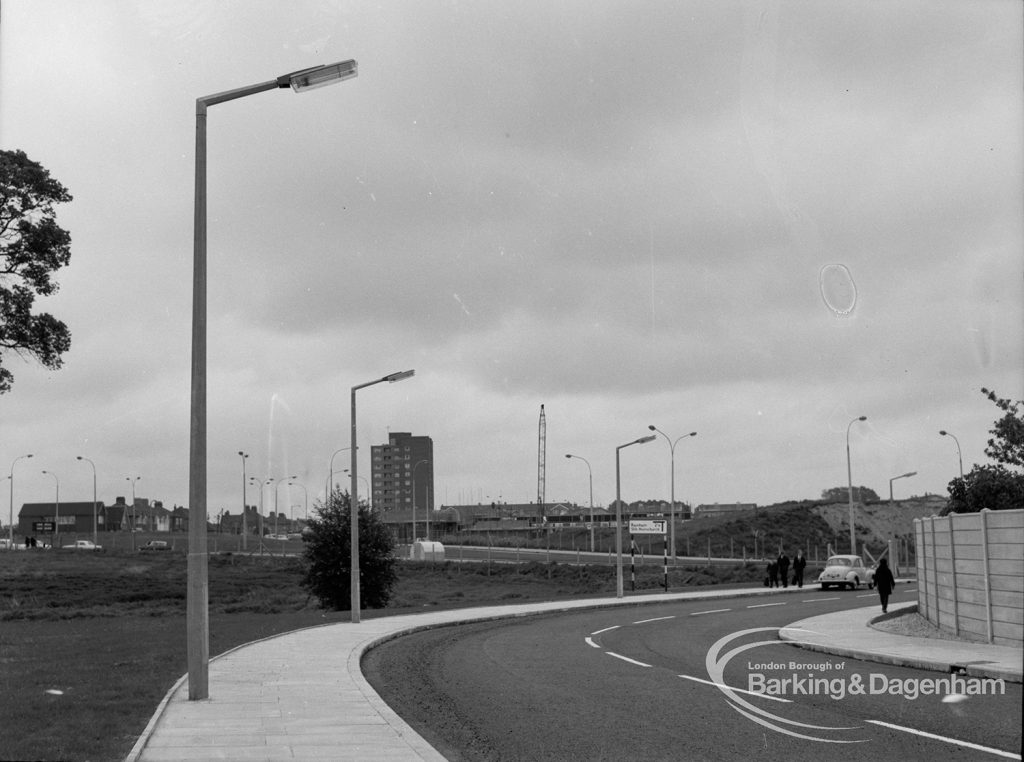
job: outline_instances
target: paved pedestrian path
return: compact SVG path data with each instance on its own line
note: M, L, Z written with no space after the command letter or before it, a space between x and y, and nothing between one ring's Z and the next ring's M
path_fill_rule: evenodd
M499 606L367 619L357 624L339 623L293 632L241 647L211 660L209 667L209 700L188 701L186 677L169 692L130 754L126 762L186 762L198 760L339 760L440 760L445 759L385 704L360 673L361 655L374 644L412 630L460 622L527 616L532 614L693 599L708 599L807 592L801 588L773 589L762 588L722 589L626 597ZM792 626L797 640L808 640L808 647L850 649L857 652L832 651L865 659L904 658L888 650L893 637L865 625L879 610L874 607L809 619ZM960 658L975 662L996 660L996 647L958 644ZM926 642L912 645L910 651L918 654L942 641L913 638ZM1016 680L1020 681L1021 659L1016 653Z

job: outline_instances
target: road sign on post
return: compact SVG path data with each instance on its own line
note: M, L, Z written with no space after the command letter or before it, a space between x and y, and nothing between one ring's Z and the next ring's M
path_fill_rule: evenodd
M664 535L666 532L667 520L637 520L631 519L629 522L629 530L630 534L659 534Z

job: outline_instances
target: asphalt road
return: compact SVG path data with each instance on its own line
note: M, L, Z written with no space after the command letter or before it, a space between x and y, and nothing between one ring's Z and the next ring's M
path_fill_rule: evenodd
M444 628L402 637L369 652L362 665L371 684L408 723L451 760L735 760L996 759L1021 752L1021 685L1006 685L1004 695L975 695L944 702L946 692L909 698L909 692L945 675L820 654L777 641L777 629L809 616L878 602L874 592L823 592L808 586L805 593L766 603L764 597L635 606ZM912 585L899 590L893 603L915 600ZM802 687L770 681L795 678ZM772 698L741 691L768 692L777 687ZM729 693L721 685L743 690Z

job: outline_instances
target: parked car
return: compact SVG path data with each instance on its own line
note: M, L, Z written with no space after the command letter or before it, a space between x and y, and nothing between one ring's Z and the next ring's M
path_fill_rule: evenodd
M854 555L838 555L829 557L824 568L817 580L822 590L826 590L833 586L840 588L847 587L851 589L856 589L862 584L866 584L869 589L874 588L873 571L865 567L861 557Z
M168 550L169 548L168 541L150 540L140 547L141 551L153 551Z
M86 540L79 540L72 544L61 546L65 549L84 550L102 550L102 546L94 544L92 541Z

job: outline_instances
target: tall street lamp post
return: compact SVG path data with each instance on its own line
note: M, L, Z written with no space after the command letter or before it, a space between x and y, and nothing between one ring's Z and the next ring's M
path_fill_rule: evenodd
M10 549L14 550L13 514L14 492L14 467L18 460L26 458L32 458L34 454L26 454L15 458L12 462L9 475L10 483L10 502L9 525L9 535Z
M867 416L860 416L850 421L848 425L846 435L846 449L848 472L848 497L849 519L851 554L856 554L855 521L852 485L852 473L850 453L850 430L853 424L858 421L865 421Z
M595 552L595 534L594 523L593 500L592 477L592 471L590 463L583 457L571 454L565 454L566 459L573 458L581 460L587 465L589 478L589 485L590 489L589 496L590 526L590 551Z
M656 436L652 434L632 441L623 445L617 446L615 455L616 471L616 521L617 525L616 538L616 549L617 557L616 570L617 598L623 598L623 568L622 545L622 518L620 472L620 451L624 448L636 444L643 444L654 440Z
M671 481L671 499L670 517L671 521L670 530L670 553L675 564L676 554L676 542L675 511L676 506L674 486L674 478L675 474L674 465L674 449L676 444L682 439L689 437L695 437L698 433L694 431L681 436L673 440L665 433L653 425L649 425L649 430L654 431L663 436L670 445Z
M97 478L95 464L89 459L82 456L76 456L78 460L89 463L92 468L93 476L93 543L98 545L98 530L97 507Z
M958 454L959 472L961 481L963 481L963 475L962 454L959 442L956 436L942 429L939 433L943 436L950 436L955 442Z
M411 543L415 543L416 527L416 471L420 465L431 462L429 460L423 459L420 460L414 465L412 475L413 496L412 513L412 528ZM429 519L427 526L428 527L426 539L429 541Z
M358 516L357 439L356 392L360 389L384 382L393 383L406 379L414 375L414 370L393 373L378 379L351 387L351 432L350 453L351 457L350 474L351 478L350 519L351 535L350 558L351 562L350 569L351 623L360 623L361 600L360 595L359 539Z
M269 90L290 87L297 93L357 76L357 65L354 59L325 66L318 66L284 75L268 81L199 98L196 102L196 136L191 388L189 486L190 516L187 595L187 651L190 701L208 698L209 629L207 536L206 389L207 214L206 203L206 114L208 107Z
M247 519L246 496L246 461L249 455L243 451L238 451L238 455L241 457L242 469L242 535L241 546L243 551L247 550Z
M52 476L55 480L56 491L55 496L55 510L54 533L54 539L52 547L57 548L59 547L59 528L60 524L59 509L59 480L56 474L47 470L43 470L42 473Z

